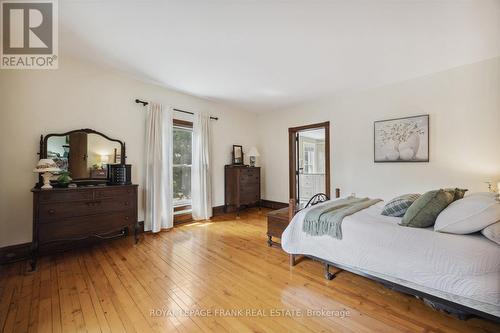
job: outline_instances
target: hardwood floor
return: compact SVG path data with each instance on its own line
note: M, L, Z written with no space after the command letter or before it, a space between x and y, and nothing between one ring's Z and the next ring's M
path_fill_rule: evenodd
M0 326L4 332L70 332L77 331L100 332L369 332L500 332L500 325L476 318L462 321L433 310L414 298L389 290L374 282L347 272L341 272L335 280L328 281L323 278L322 265L306 259L290 269L287 255L278 248L269 248L266 243L265 228L265 211L251 210L237 220L231 215L216 217L212 222L187 224L156 235L146 234L137 246L131 238L116 241L86 249L40 258L38 270L30 274L26 261L0 267ZM332 313L306 313L307 309L330 310Z

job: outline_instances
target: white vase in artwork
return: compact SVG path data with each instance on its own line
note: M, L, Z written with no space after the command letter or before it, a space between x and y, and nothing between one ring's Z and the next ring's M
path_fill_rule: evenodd
M405 148L401 150L400 149L399 155L401 160L407 161L411 160L414 158L415 154L412 148Z
M390 160L391 161L396 161L400 157L400 153L397 150L393 149L390 151L386 152L386 159Z
M384 145L383 150L384 155L386 160L393 161L397 160L399 158L399 154L397 142L391 141Z
M418 152L420 143L420 139L418 135L414 133L411 133L408 138L407 141L400 143L398 149L399 150L401 159L408 160L415 159L416 156ZM409 157L410 151L411 150L412 155L410 156ZM403 155L403 150L404 152L404 159L402 155Z

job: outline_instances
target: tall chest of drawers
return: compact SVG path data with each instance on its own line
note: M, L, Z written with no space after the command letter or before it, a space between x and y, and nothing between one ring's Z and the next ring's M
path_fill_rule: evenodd
M34 270L38 254L70 249L100 240L112 239L125 236L134 231L137 240L138 225L137 218L137 185L120 185L118 186L99 186L72 188L41 189L37 188L32 189L33 195L33 232L32 255L32 265Z
M225 165L225 203L224 208L225 212L234 207L239 215L241 207L253 205L260 205L261 196L260 177L260 167L250 167L241 165Z

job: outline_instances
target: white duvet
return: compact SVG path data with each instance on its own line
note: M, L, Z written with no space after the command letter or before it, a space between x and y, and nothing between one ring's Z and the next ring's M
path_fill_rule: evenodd
M287 253L311 255L335 263L354 268L353 271L362 272L468 306L495 316L500 316L500 247L480 234L466 235L458 235L435 232L432 228L424 229L398 226L400 219L381 215L384 203L381 202L346 218L342 222L342 241L328 236L309 236L302 231L303 220L308 209L299 212L293 219L282 235L282 247Z

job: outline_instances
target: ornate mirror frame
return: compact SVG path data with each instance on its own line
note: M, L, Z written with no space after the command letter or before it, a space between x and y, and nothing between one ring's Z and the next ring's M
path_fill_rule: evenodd
M101 136L110 141L114 142L119 143L121 148L120 151L121 155L120 164L126 164L126 147L125 142L117 139L112 138L102 133L92 129L87 128L83 129L72 130L64 133L51 133L45 136L41 135L40 139L39 148L39 153L40 159L47 158L48 139L52 137L59 136L67 136L71 134L79 132L83 132L89 134L96 134ZM97 182L101 182L104 180L100 179L87 178L89 179L79 179L75 181Z

